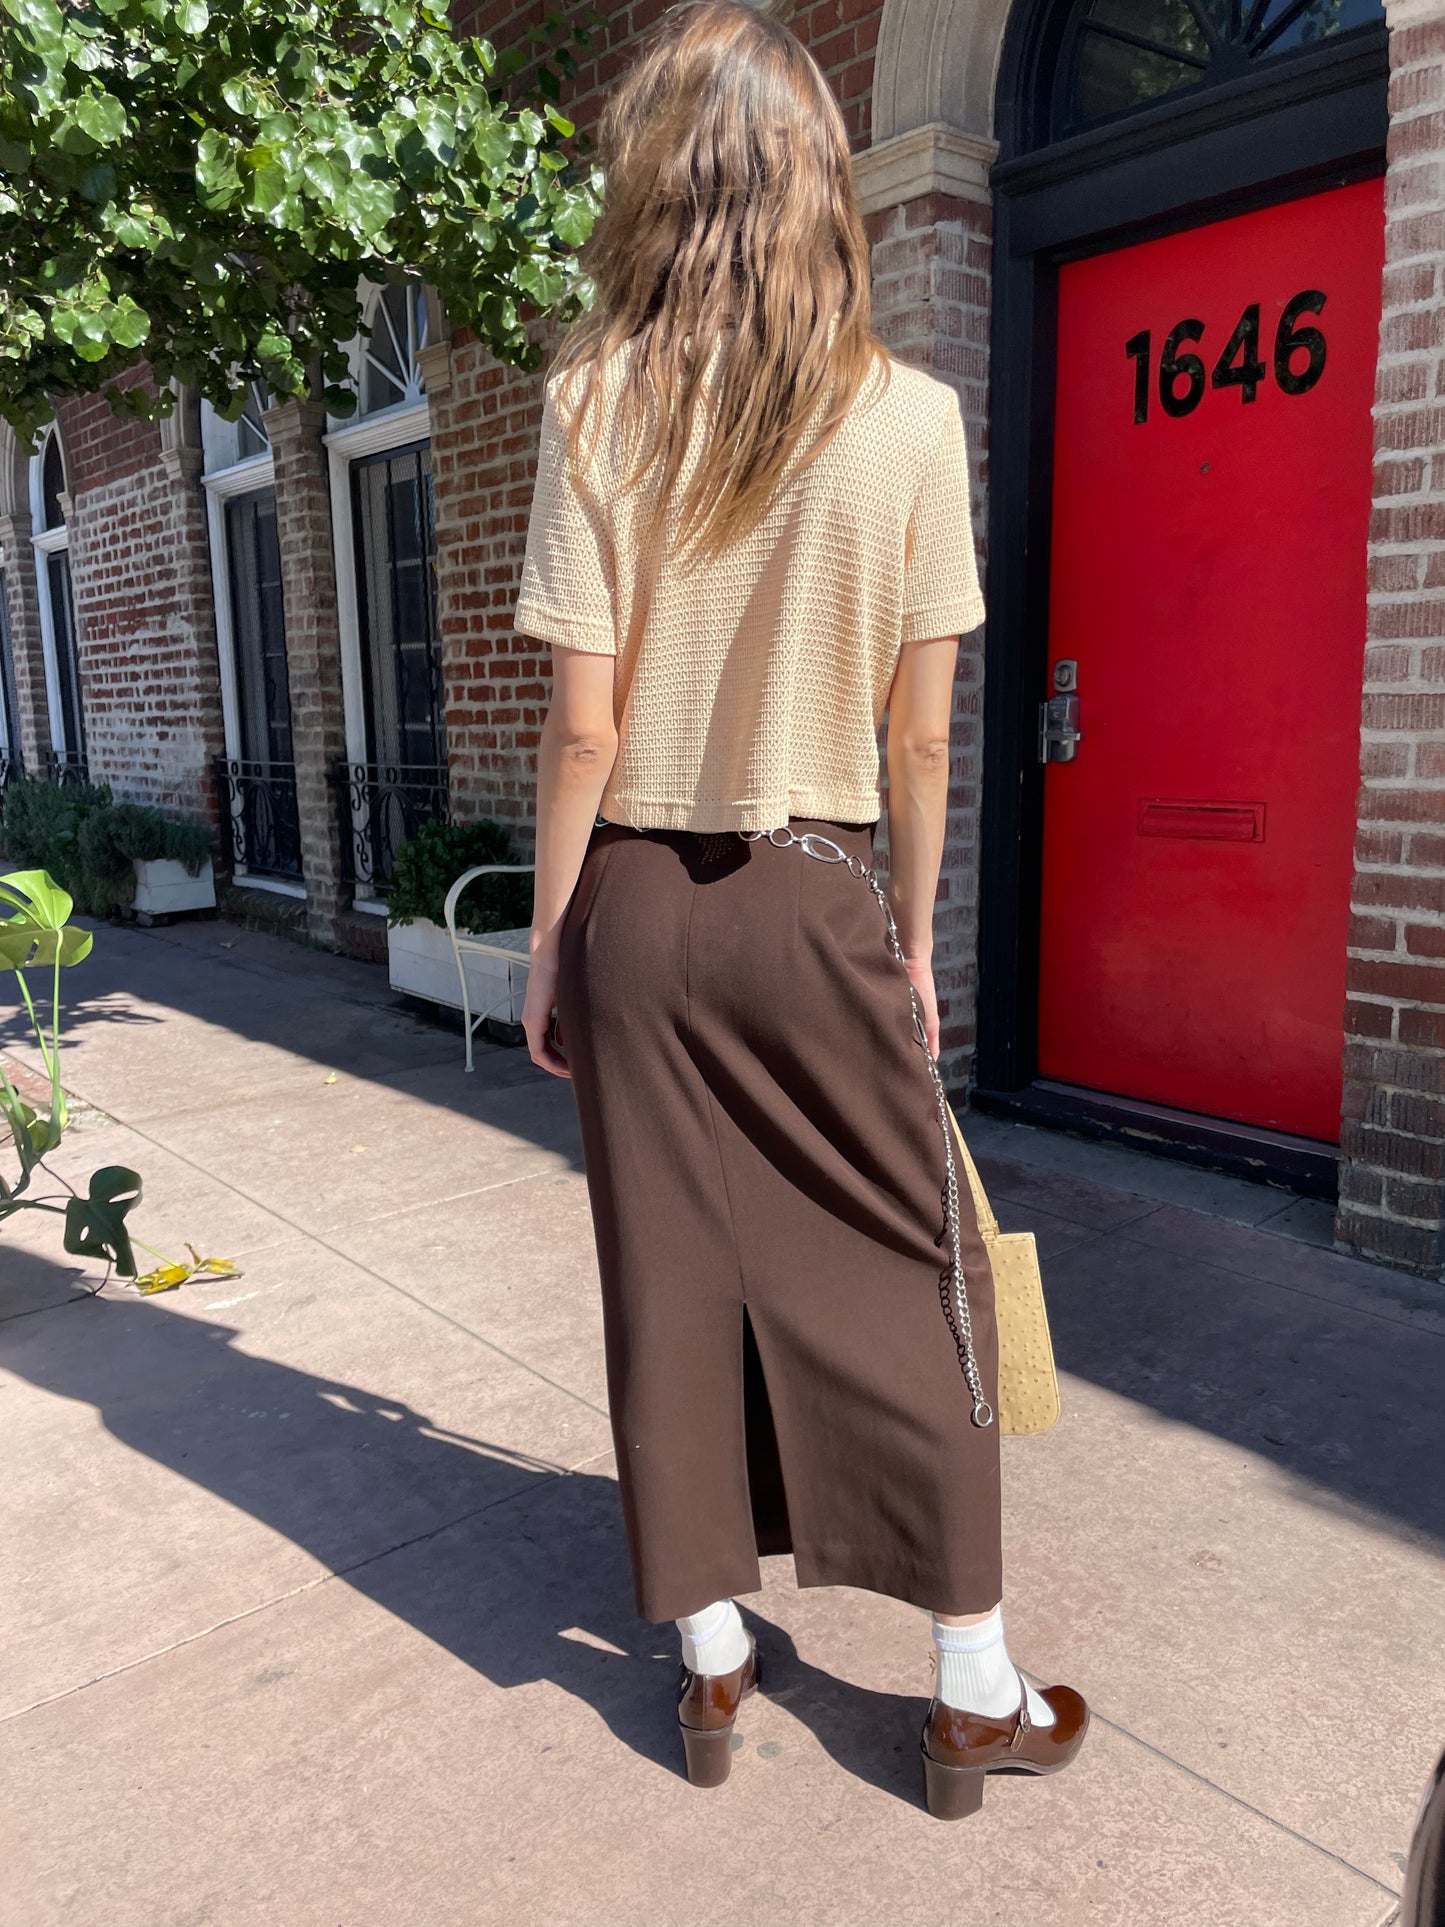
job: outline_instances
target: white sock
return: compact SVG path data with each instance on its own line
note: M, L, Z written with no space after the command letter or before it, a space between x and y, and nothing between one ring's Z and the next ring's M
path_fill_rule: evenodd
M715 1676L735 1671L744 1664L750 1649L748 1636L737 1607L730 1598L708 1605L699 1613L675 1621L681 1636L683 1662L690 1671Z
M1022 1690L1027 1692L1029 1717L1035 1726L1045 1727L1053 1724L1054 1713L1034 1688L1022 1680L1008 1654L1004 1640L1002 1609L999 1605L982 1622L967 1626L947 1626L934 1619L931 1626L937 1654L936 1696L947 1706L1001 1720L1018 1710Z

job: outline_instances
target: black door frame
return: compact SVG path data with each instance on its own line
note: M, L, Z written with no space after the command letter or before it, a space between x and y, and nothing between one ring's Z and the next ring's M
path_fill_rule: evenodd
M1236 213L1383 174L1387 126L1388 34L1382 23L1262 68L1260 75L1168 102L1032 152L1042 102L1050 98L1062 29L1054 0L1022 0L1010 25L999 82L1001 159L994 167L994 285L982 818L978 1052L973 1100L978 1107L1101 1136L1121 1137L1195 1161L1330 1194L1338 1155L1330 1146L1041 1082L1036 1074L1042 868L1043 771L1037 760L1037 710L1046 688L1057 273L1061 263Z

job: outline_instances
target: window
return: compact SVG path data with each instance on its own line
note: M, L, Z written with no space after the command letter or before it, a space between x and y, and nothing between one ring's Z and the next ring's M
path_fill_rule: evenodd
M37 589L50 716L51 766L58 778L83 778L87 775L84 719L68 552L69 536L64 514L67 485L63 454L58 434L52 427L31 463L32 537L36 557Z
M367 416L392 407L414 404L426 393L417 358L427 342L426 311L422 285L412 280L387 286L379 292L368 318L370 335L361 337L359 413Z
M355 538L356 612L364 709L365 759L349 771L354 879L363 895L389 880L396 848L424 822L447 814L447 776L440 645L436 603L434 506L429 446L418 444L362 458L351 464L352 520Z
M264 412L272 404L264 383L254 380L246 385L243 413L235 420L226 420L207 403L202 403L201 426L205 470L208 475L222 472L243 462L270 457L270 441L264 422Z
M19 727L9 621L6 573L0 569L0 789L20 771Z
M218 773L223 822L233 868L250 881L292 889L301 882L302 868L281 568L271 448L263 418L268 399L261 383L248 385L244 411L231 423L205 408L202 420L226 746Z
M411 766L440 764L444 759L440 653L436 617L434 518L430 450L423 444L362 459L352 466L353 516L357 542L358 604L363 651L370 761Z
M367 329L351 350L358 413L328 434L348 756L335 775L343 810L343 856L357 905L379 910L397 848L424 822L446 816L449 804L440 639L437 611L435 532L429 415L419 358L428 341L426 296L420 281L410 279L365 291Z
M1054 138L1146 108L1189 89L1211 87L1258 73L1262 64L1384 20L1380 0L1081 0L1071 22L1055 113Z

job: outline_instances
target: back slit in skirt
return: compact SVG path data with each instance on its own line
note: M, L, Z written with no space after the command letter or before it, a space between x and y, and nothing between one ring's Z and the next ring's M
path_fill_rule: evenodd
M998 1426L977 1427L940 1292L949 1259L944 1227L945 1156L927 1060L915 1036L906 974L891 953L875 896L845 865L820 862L793 846L609 824L595 827L562 933L558 1015L579 1112L601 1279L611 1422L638 1605L644 1618L663 1621L760 1587L759 1555L792 1551L798 1584L860 1586L951 1615L986 1611L1001 1598ZM997 1346L989 1262L964 1187L961 1232L976 1354L986 1395L996 1404ZM875 828L794 817L795 830L816 829L869 863Z

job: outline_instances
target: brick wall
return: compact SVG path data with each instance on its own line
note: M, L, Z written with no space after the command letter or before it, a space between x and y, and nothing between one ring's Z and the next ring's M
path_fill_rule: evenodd
M199 450L180 450L164 461L157 448L149 464L89 489L71 488L70 560L88 761L93 780L110 784L118 797L212 819L216 812L210 763L222 750L219 677L204 506L198 481Z
M1385 275L1376 404L1375 500L1369 554L1369 606L1362 720L1361 783L1348 969L1345 1058L1346 1090L1337 1238L1356 1251L1437 1275L1445 1258L1445 284L1445 22L1393 32Z
M454 342L445 376L439 382L435 357L427 365L435 485L439 612L453 809L460 818L487 816L514 826L518 853L525 860L533 842L536 751L550 689L549 652L512 628L534 479L543 380L501 365L472 339Z
M320 939L335 942L344 901L338 807L330 773L346 752L341 665L341 651L326 452L322 440L327 425L324 409L315 404L288 403L269 412L265 419L272 446L291 707L291 723L303 868L308 892L308 928Z
M876 326L894 354L949 381L960 394L971 458L974 526L982 570L987 468L988 355L992 249L990 208L945 195L928 195L869 218ZM983 632L979 630L962 640L954 695L951 784L947 836L935 921L935 981L939 996L942 1068L949 1084L962 1087L969 1081L976 1037L979 821L982 756Z
M776 7L815 56L838 97L854 148L866 147L871 137L870 104L874 57L883 9L881 0L816 0L816 4ZM613 85L627 63L630 43L667 10L670 0L631 0L631 4L608 9L604 24L590 29L594 44L590 56L579 58L577 77L568 83L567 112L582 129L595 125L606 89ZM518 6L510 0L481 0L477 5L458 4L454 16L460 31L485 35L500 47L516 43L527 29L554 11L569 20L583 20L591 8L553 9L535 2Z
M159 462L162 441L158 425L116 415L104 396L90 396L62 402L57 411L66 464L67 482L72 495L137 475ZM117 389L150 387L150 371L143 366L116 380Z

